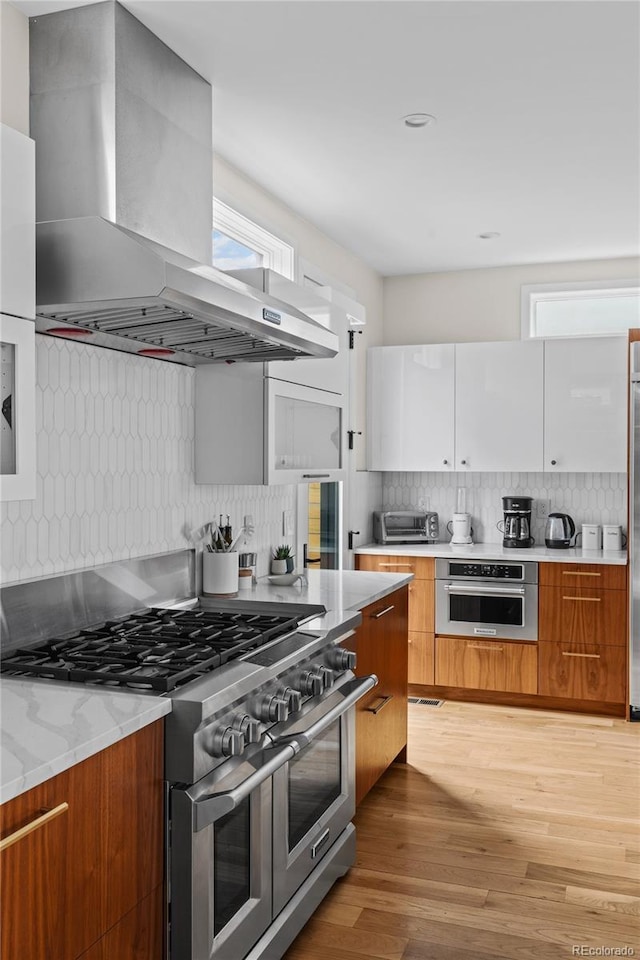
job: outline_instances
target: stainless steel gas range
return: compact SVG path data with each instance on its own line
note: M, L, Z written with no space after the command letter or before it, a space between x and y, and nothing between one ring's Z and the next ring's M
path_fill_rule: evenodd
M354 861L354 704L377 683L376 677L354 678L355 655L339 645L360 624L360 613L327 614L318 606L190 599L177 602L189 576L182 567L192 559L186 554L119 564L2 589L3 623L10 633L2 664L3 672L105 686L125 686L172 698L172 713L166 718L167 872L168 948L172 960L278 960L330 888ZM141 594L151 602L141 607Z

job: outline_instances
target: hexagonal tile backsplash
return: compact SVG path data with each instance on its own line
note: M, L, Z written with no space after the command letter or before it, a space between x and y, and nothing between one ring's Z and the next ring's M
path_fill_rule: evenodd
M462 486L466 491L466 510L473 516L474 538L477 542L501 543L502 535L495 524L502 519L502 496L518 494L548 501L550 511L565 512L572 516L578 531L582 523L620 523L626 530L627 510L627 474L547 473L435 473L383 473L383 495L384 509L422 509L438 511L440 521L440 540L448 540L446 525L456 508L457 489ZM538 544L544 542L545 520L536 517L536 506L534 502L532 520L533 534Z
M37 499L0 503L1 528L0 577L4 582L57 573L121 559L187 547L186 533L223 512L238 528L245 514L253 514L257 529L250 548L259 552L260 575L268 573L269 548L282 540L282 511L295 511L296 486L273 487L194 484L194 369L50 337L36 336L37 387L36 396L37 465ZM231 421L229 443L233 441Z

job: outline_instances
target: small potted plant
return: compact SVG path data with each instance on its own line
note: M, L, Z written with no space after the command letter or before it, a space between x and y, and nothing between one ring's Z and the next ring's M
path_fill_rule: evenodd
M271 570L272 574L281 574L293 572L294 566L294 557L291 551L292 549L289 545L285 544L279 546L274 550L271 562Z

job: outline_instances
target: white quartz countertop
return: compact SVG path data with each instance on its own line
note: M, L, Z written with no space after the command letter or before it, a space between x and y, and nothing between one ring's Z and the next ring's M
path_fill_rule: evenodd
M41 681L3 676L0 685L0 715L1 723L0 746L0 802L6 802L166 715L171 711L171 701L156 695L139 694L120 690L89 688L83 685Z
M473 560L508 560L592 564L627 565L627 551L582 550L582 548L550 549L543 546L526 549L504 548L501 544L491 543L481 543L469 545L452 544L448 543L383 545L372 543L356 548L355 553L360 554L402 556L416 556L442 558L461 558Z
M307 583L299 581L289 586L275 585L266 578L262 578L249 590L238 591L237 601L251 600L277 602L296 602L318 604L323 604L327 610L359 610L408 583L413 578L412 574L385 573L358 571L308 570L306 574Z
M157 695L120 690L91 688L78 684L5 677L0 680L0 803L10 800L171 712L171 700ZM358 610L392 592L410 581L413 575L321 570L309 572L307 585L277 586L263 579L249 591L239 591L237 601L260 601L323 604L328 611Z

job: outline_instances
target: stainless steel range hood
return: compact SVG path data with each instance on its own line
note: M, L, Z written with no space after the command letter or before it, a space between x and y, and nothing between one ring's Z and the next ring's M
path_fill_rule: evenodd
M297 309L211 267L212 205L212 102L210 85L119 4L109 0L30 19L31 83L31 134L36 143L37 330L77 337L86 335L88 342L129 352L140 352L187 364L335 356L339 347L336 335Z
M150 355L192 365L216 362L288 359L304 356L330 357L336 354L336 335L301 312L211 267L205 266L101 218L91 217L39 223L37 227L38 277L37 328L42 331L64 329L70 324L91 332L86 338L97 345Z

